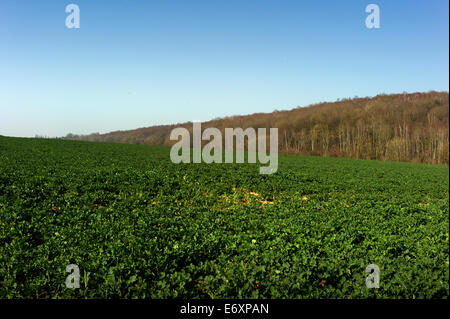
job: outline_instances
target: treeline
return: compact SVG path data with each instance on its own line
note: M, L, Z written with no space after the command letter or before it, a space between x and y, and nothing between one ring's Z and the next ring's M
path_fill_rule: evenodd
M275 111L271 113L261 113L243 116L235 116L217 119L203 123L201 128L215 127L221 130L224 136L224 128L264 128L277 127L279 132L279 152L310 155L330 156L397 161L410 161L426 163L449 164L449 92L431 92L426 93L380 95L370 98L360 98L346 99L303 107L299 107L289 111ZM85 136L67 137L73 139L155 145L171 145L175 142L169 140L170 131L176 127L184 127L192 131L192 122L174 125L156 126L127 131L118 131L105 134L93 134Z

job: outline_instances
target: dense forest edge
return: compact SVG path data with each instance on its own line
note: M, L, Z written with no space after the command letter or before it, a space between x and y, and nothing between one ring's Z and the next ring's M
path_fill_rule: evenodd
M424 93L381 94L374 97L344 99L333 102L326 102L298 108L287 111L275 111L271 113L259 113L248 115L219 118L202 123L202 129L213 127L220 129L223 137L225 128L268 128L278 128L279 140L279 152L309 155L395 161L403 161L449 165L449 93L432 91ZM122 143L171 146L176 142L169 139L171 129L178 127L185 127L192 133L192 122L180 123L182 124L154 126L125 131L116 131L104 134L95 133L88 135L80 135L68 134L65 139Z

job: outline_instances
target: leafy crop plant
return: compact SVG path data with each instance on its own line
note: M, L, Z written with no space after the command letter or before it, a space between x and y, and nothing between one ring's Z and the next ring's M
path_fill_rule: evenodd
M170 148L165 147L41 139L28 139L0 137L0 298L444 298L449 295L449 166L290 155L280 155L278 173L271 175L259 175L259 164L173 164L169 157ZM67 289L65 267L70 264L78 264L80 272L80 289ZM380 288L367 289L365 267L374 263L380 268Z

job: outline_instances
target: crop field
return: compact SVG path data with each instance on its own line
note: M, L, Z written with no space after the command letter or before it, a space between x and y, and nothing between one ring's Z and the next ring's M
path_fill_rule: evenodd
M169 157L170 148L165 147L41 139L29 139L0 137L0 298L449 298L449 166L288 155L280 155L278 173L271 175L259 175L260 164L173 164ZM68 289L65 284L68 264L77 264L80 270L80 289ZM374 263L380 268L380 288L366 288L366 267Z

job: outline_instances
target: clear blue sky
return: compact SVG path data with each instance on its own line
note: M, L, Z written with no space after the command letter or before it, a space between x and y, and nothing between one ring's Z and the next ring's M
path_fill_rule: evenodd
M104 1L94 0L44 1L0 0L0 135L31 136L38 134L60 137L70 132L80 134L130 129L158 124L176 123L191 120L207 120L221 116L281 110L339 98L394 93L436 90L449 91L449 1L439 0L342 1L226 0ZM81 29L67 29L65 7L69 2L79 5L81 13ZM381 29L367 29L365 6L371 3L379 4L381 12Z

